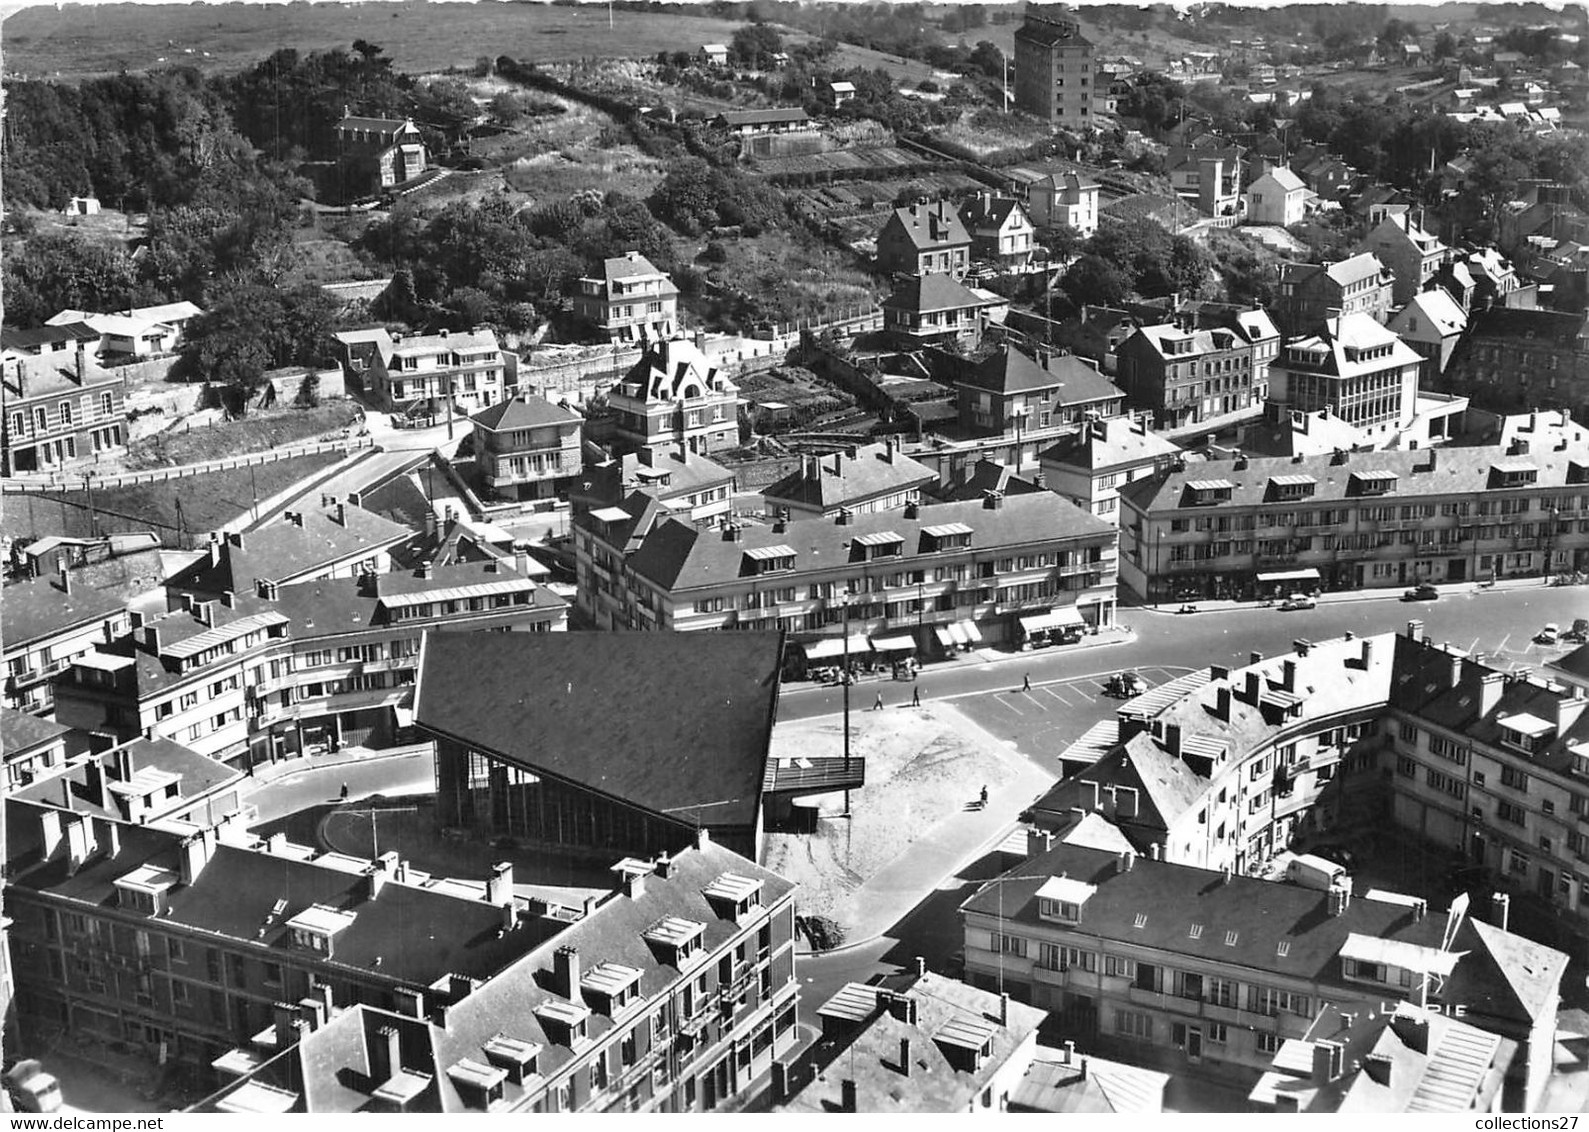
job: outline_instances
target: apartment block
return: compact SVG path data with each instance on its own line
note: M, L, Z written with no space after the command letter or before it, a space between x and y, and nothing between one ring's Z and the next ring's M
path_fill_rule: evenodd
M1016 105L1055 126L1071 129L1090 129L1094 124L1095 99L1107 94L1094 89L1095 68L1093 43L1081 34L1078 20L1062 5L1028 5L1014 39L1014 93Z
M1139 327L1117 347L1119 381L1132 406L1152 410L1155 428L1177 428L1237 413L1257 410L1269 395L1271 366L1279 352L1280 335L1263 309L1178 313L1173 321Z
M1363 252L1344 260L1329 264L1288 263L1281 266L1280 293L1275 313L1281 329L1288 335L1301 334L1330 317L1366 313L1379 323L1387 322L1392 304L1394 274L1372 252Z
M687 848L646 860L626 859L614 864L615 890L591 897L583 909L524 907L509 895L498 916L526 953L483 979L458 972L404 988L389 1004L370 998L322 1013L310 1003L280 1006L275 1025L217 1061L217 1069L232 1079L192 1111L341 1113L354 1112L501 1113L701 1112L738 1109L796 1043L799 993L795 974L794 885L703 837Z
M121 448L126 442L125 380L114 370L103 369L87 359L81 342L69 353L35 355L8 349L0 357L0 475L38 474Z
M622 506L575 520L580 607L601 627L653 629L779 629L800 642L805 662L836 663L847 625L852 661L933 653L966 639L1019 640L1023 620L1044 619L1081 630L1111 626L1114 618L1115 536L1113 526L1049 492L1006 497L992 494L979 501L913 506L898 511L699 531L667 518L647 496L631 496Z
M1370 219L1373 226L1359 245L1361 251L1374 254L1393 274L1392 303L1401 307L1431 284L1450 251L1437 237L1423 229L1406 205L1384 205L1376 208Z
M1270 367L1269 398L1286 409L1307 413L1328 409L1332 415L1370 436L1392 433L1412 425L1417 406L1418 378L1423 365L1423 356L1400 339L1395 332L1363 313L1328 318L1307 336L1289 339Z
M1089 513L1116 522L1119 514L1119 490L1126 484L1168 469L1183 453L1178 446L1151 430L1144 419L1120 417L1086 422L1074 436L1065 437L1039 455L1044 485Z
M521 393L473 415L476 459L488 488L499 497L519 501L552 498L581 468L583 418L577 412L539 397Z
M1090 362L1070 353L1031 355L1007 343L978 363L959 365L953 379L957 395L957 407L961 427L974 433L1002 435L1027 431L1037 433L1055 427L1080 425L1087 420L1118 416L1122 411L1126 395ZM1019 453L1016 465L1026 463Z
M141 592L159 591L158 565L150 564L150 574L109 579L103 588L88 585L82 573L64 567L54 576L45 575L3 587L4 615L5 707L41 716L49 713L55 701L51 681L77 657L93 650L98 644L125 634L131 623L129 608ZM158 551L139 558L158 557Z
M761 492L769 508L782 511L786 519L837 518L842 510L856 515L899 510L912 502L920 502L923 493L937 481L935 471L900 452L897 442L892 437L880 443L856 446L828 454L802 456L800 466Z
M661 449L678 446L691 453L708 455L739 445L738 387L703 351L701 341L682 338L664 338L652 342L622 380L609 391L608 402L616 422L616 446L625 452L646 448Z
M1533 575L1589 568L1589 451L1563 438L1552 451L1518 452L1510 445L1271 458L1242 458L1189 465L1129 485L1121 491L1121 580L1133 591L1157 602L1179 596L1284 594L1290 588L1355 589Z

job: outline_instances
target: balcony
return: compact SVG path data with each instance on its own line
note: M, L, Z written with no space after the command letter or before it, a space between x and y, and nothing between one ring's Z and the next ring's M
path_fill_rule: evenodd
M1164 992L1146 989L1132 984L1126 991L1128 1000L1137 1004L1159 1007L1165 1006L1171 997Z

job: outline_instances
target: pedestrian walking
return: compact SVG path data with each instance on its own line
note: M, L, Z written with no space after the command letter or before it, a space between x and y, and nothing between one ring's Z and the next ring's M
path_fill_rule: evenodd
M987 786L983 785L980 792L980 802L981 806L985 807L989 794Z
M913 687L912 694L912 707L921 707L921 701L919 689L919 685L918 687Z
M884 709L884 702L880 691L876 696L876 698L872 710L875 711Z
M1023 675L1023 691L1029 692L1031 689L1031 683L1029 673Z
M345 781L341 787L340 796L341 800L345 802L349 797L349 786Z

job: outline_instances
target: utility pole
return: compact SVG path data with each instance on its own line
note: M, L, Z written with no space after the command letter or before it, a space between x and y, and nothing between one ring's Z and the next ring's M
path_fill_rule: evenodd
M84 486L89 519L89 537L93 538L98 536L98 528L92 493L92 486L93 470L85 470L84 477Z
M843 751L845 779L847 783L851 768L850 697L851 676L849 654L849 593L841 596L843 643L841 679L843 706ZM851 812L850 790L847 784L844 792L844 815L849 816Z

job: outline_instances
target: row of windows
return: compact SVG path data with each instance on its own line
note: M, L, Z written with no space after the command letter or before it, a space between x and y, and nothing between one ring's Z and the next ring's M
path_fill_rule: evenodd
M87 421L93 401L88 397L82 397L77 408L69 401L59 402L53 415L45 406L34 406L31 415L35 432L41 433L50 430L52 417L60 428L74 427L79 419ZM26 433L29 414L23 411L16 411L11 414L11 432L19 437ZM100 413L105 416L113 416L115 409L113 393L105 392L99 398Z

